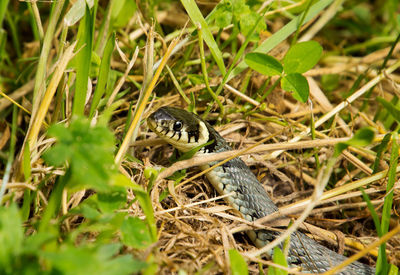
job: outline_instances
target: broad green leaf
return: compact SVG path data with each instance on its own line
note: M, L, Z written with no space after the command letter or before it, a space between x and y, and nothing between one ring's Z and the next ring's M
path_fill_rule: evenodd
M293 92L292 95L295 99L299 101L304 103L307 101L309 94L309 86L307 81L305 77L298 73L292 73L294 74L289 74L281 78L281 85L282 89L286 91Z
M285 257L282 251L279 247L275 247L273 253L273 262L282 266L287 267L288 267L288 265ZM270 266L268 269L268 275L287 275L288 273L288 272L279 268L274 267Z
M137 217L128 217L123 223L121 227L122 238L122 242L126 245L138 249L143 249L148 247L152 242L152 237L147 225L145 221L142 220Z
M283 72L283 68L280 62L273 57L266 54L253 52L255 53L250 53L245 56L245 61L248 66L254 70L262 74L269 76L279 75Z
M284 63L283 67L286 74L297 73L303 73L309 70L316 65L320 58L322 53L322 48L318 42L314 41L308 41L306 42L302 42L292 46L286 54L283 61Z
M19 213L18 208L13 204L9 205L11 206L5 207L1 206L0 209L0 269L6 270L8 274L11 274L13 267L15 259L18 258L22 248L23 237L24 237L22 224Z
M400 109L393 104L380 97L377 97L376 100L383 105L383 106L393 117L399 124L400 122Z
M44 232L38 232L25 238L23 248L23 252L26 254L36 254L39 250L43 248L43 246L52 241L56 241L58 236L58 232L57 232L51 230Z
M254 51L255 52L267 53L274 48L280 43L289 37L293 33L298 29L300 18L305 14L301 14L296 17L291 20L291 21L270 37L261 43L261 45L257 47ZM303 25L310 21L310 20L316 16L325 8L333 2L333 0L321 0L313 4L306 14L302 23ZM243 61L237 65L229 76L227 80L228 81L239 74L249 66Z
M217 5L210 16L206 18L206 22L211 22L215 20L215 25L220 28L223 28L231 24L233 15L232 4L230 0L224 0L220 2Z
M230 250L229 251L229 257L231 266L230 266L232 274L235 275L245 275L249 273L248 271L248 267L246 262L242 256L237 250L233 249L232 249Z
M397 275L399 274L398 270L399 271L398 267L393 264L390 264L390 267L388 275Z
M234 18L239 19L240 19L242 15L247 14L251 12L250 7L247 5L245 0L231 0L233 10L233 14Z
M335 152L334 154L336 157L340 155L340 153L344 150L349 146L364 146L368 145L373 141L374 137L375 134L373 130L369 128L362 128L356 132L352 138L345 142L338 143L335 147Z
M50 265L57 268L53 270L62 270L62 274L69 275L100 274L98 275L127 275L138 272L146 266L146 264L140 261L133 259L131 255L116 256L120 248L120 244L110 244L92 247L76 247L72 245L64 244L56 251L46 251L41 253L44 259L46 259Z
M243 35L247 37L257 22L257 25L253 33L251 34L250 41L255 41L259 40L259 32L266 29L266 25L264 21L265 20L258 20L261 16L258 14L254 12L250 12L250 13L242 15L240 18L240 30Z
M113 188L108 192L99 192L97 195L98 201L98 205L101 211L103 212L107 212L111 213L116 210L120 209L125 205L127 200L126 195L126 190L122 188L117 188Z
M114 136L106 126L97 125L92 127L89 120L82 118L75 118L68 127L62 124L58 124L50 127L48 131L49 135L57 139L57 143L46 152L43 157L48 164L55 166L59 166L65 163L69 164L69 173L70 177L67 183L67 187L77 190L88 188L92 188L98 191L106 192L110 191L109 185L111 176L116 170L114 162Z
M157 230L152 203L148 193L139 185L131 182L129 179L122 175L119 175L116 179L118 178L119 180L118 186L126 186L131 188L139 202L140 205L146 217L147 224L151 234L152 239L153 243L157 241Z

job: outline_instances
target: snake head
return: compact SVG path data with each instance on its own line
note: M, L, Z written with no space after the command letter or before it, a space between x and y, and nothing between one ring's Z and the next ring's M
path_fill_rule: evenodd
M196 147L207 143L209 139L209 132L204 122L197 116L185 110L171 107L161 107L149 116L147 120L149 128L164 140L183 152L187 152Z

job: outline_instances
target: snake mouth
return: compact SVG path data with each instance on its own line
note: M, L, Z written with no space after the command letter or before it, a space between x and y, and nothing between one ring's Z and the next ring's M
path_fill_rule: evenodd
M147 120L147 124L150 129L158 135L161 134L155 129L157 128L157 124L155 120L152 117L148 117Z

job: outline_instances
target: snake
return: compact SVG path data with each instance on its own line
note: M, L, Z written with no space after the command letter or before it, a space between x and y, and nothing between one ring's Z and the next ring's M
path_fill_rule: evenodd
M200 148L194 156L200 156L210 153L217 153L232 150L225 139L206 121L191 112L178 108L164 106L152 113L147 119L148 127L161 138L181 152L187 152L195 148ZM235 158L206 173L206 177L220 195L228 195L223 199L241 214L243 218L251 222L278 211L278 207L274 203L249 167L239 158ZM347 257L339 254L320 244L303 233L296 231L291 235L287 261L290 266L300 266L302 272L318 273L327 271L345 261ZM256 247L263 247L281 234L280 232L264 229L256 229L245 232ZM355 261L348 265L339 274L347 275L358 274L362 275L375 274L375 269L368 265ZM208 168L219 162L212 162L199 167L203 170ZM268 252L270 256L274 252Z

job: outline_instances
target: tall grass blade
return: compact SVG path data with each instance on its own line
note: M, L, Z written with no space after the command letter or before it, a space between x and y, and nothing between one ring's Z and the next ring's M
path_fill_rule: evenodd
M111 59L114 48L115 37L115 33L113 33L109 38L106 44L104 51L102 60L100 65L100 69L98 79L91 106L90 111L89 117L93 117L95 111L100 101L100 100L104 94L109 76Z
M80 23L78 33L78 48L81 48L75 59L76 59L76 79L75 90L72 113L74 115L83 115L84 113L85 102L86 98L88 85L89 75L91 60L92 47L93 35L93 26L95 14L91 14L90 10L88 6L85 7L86 11L84 17Z
M214 39L210 29L199 9L195 1L193 0L181 0L181 2L188 14L194 26L201 25L204 40L208 46L215 61L219 69L224 76L226 72L225 66L223 60L222 54L217 44Z
M386 195L382 212L381 227L381 234L384 235L389 231L389 226L393 201L393 191L394 184L396 180L396 169L398 162L399 151L399 146L397 142L398 138L397 132L393 132L392 137L392 147L390 161L390 165L388 175L386 190ZM379 252L376 266L377 274L387 274L389 270L389 265L387 260L386 251L386 243L382 243L379 248Z

